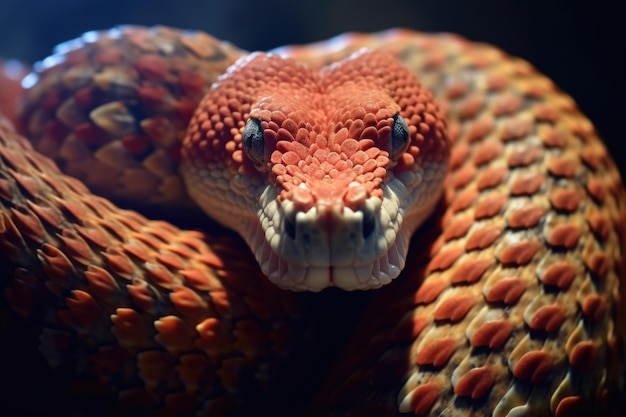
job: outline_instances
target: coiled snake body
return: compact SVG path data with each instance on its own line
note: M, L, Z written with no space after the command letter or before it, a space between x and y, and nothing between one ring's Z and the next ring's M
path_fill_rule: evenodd
M248 54L205 34L164 28L121 27L63 44L28 76L18 127L33 145L18 135L6 119L0 124L0 259L7 377L14 389L4 402L14 409L48 415L245 415L257 411L277 415L321 415L564 416L615 413L624 381L624 291L625 199L620 176L590 122L578 111L574 102L523 60L511 58L495 48L452 36L393 31L371 35L350 34L309 46L281 48L270 54ZM138 208L155 207L159 215L202 231L191 231L123 209L90 192L77 176L95 192ZM193 198L211 217L241 235L252 250L196 211ZM366 292L318 291L330 286L351 290L384 287Z

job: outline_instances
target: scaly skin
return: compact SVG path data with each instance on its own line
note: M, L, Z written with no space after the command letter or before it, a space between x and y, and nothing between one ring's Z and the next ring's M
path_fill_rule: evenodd
M624 252L626 230L624 190L616 169L589 121L577 110L574 102L524 61L511 58L490 46L473 44L457 37L398 31L371 35L351 35L326 43L276 51L316 66L339 59L362 46L381 48L396 55L432 91L443 108L453 145L444 197L435 215L414 237L404 273L392 284L373 292L354 332L339 315L324 322L323 312L341 313L345 303L359 307L359 294L296 294L280 290L262 278L248 251L233 237L212 227L209 235L185 231L122 209L89 193L79 181L60 174L52 162L33 151L4 121L0 127L0 222L1 244L0 270L8 314L2 331L20 346L38 345L47 363L56 368L54 389L46 386L38 395L56 392L49 400L90 415L116 410L135 415L243 415L259 409L280 415L336 416L413 414L438 416L599 415L615 413L624 382ZM132 169L154 167L150 155L163 153L150 129L129 132L118 122L131 114L120 103L137 86L110 75L92 79L78 69L63 78L51 68L46 88L30 89L23 126L37 148L65 158L61 163L85 171L76 156L103 145L101 154L121 175L108 177L114 184L128 172L109 156L144 146L130 161ZM165 41L151 42L142 29L129 29L133 45L151 52L181 35L161 28ZM152 57L143 74L149 87L172 81L172 74ZM35 351L10 350L19 380L23 365L35 362ZM80 135L95 125L110 127L97 143L86 143ZM224 68L242 52L227 46L222 59L207 60ZM81 113L73 102L54 110L70 96L88 101ZM330 339L333 327L350 338L347 344ZM164 205L171 194L180 202L187 198L174 193L159 193L156 199ZM100 112L84 115L109 100L119 103ZM330 371L321 385L308 392L310 382ZM151 89L141 97L162 104ZM96 81L108 95L91 94ZM175 98L162 103L178 103L177 89L166 85ZM205 51L218 51L221 45L213 39ZM205 89L219 69L197 85ZM67 54L80 61L83 48ZM94 184L109 185L102 177Z

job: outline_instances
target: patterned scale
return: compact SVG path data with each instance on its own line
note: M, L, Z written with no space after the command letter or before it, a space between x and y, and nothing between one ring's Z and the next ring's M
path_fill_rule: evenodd
M252 255L236 237L207 221L194 225L206 232L187 231L124 209L90 193L81 182L61 173L51 160L37 153L3 118L0 129L0 284L3 288L0 328L7 343L0 354L12 359L5 376L15 389L4 395L18 411L34 394L42 401L29 404L30 411L45 415L211 415L247 415L259 410L276 415L347 416L412 414L424 416L543 416L604 415L615 411L623 389L625 352L624 259L626 212L624 190L617 170L591 124L578 110L574 102L524 61L510 57L491 46L471 43L455 36L394 31L371 35L346 35L324 43L276 50L317 67L341 58L365 45L391 51L416 73L444 107L454 145L441 209L414 236L405 272L390 285L373 292L304 294L279 290L262 277ZM204 90L243 52L198 32L129 27L85 35L81 40L62 45L57 54L36 67L38 82L28 90L20 127L38 151L56 159L69 175L79 175L93 191L122 190L111 196L122 201L135 194L141 203L161 205L160 217L179 218L175 203L192 212L176 175L177 139ZM125 188L118 188L122 179L134 180Z

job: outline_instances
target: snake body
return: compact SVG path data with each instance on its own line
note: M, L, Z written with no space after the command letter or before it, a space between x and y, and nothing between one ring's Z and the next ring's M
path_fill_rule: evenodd
M313 45L280 48L268 54L249 54L205 34L164 28L121 27L63 44L26 79L25 101L17 124L27 142L5 118L0 125L0 269L3 292L3 333L16 371L8 377L31 384L24 371L41 362L40 395L64 413L128 415L246 415L260 409L279 415L557 416L612 414L623 394L625 349L624 256L626 225L625 193L619 174L593 127L567 95L525 61L508 56L492 46L472 43L459 37L396 30L372 35L351 34ZM92 193L74 175L91 189L124 203L136 198L136 207L152 206L171 219L181 212L201 231L191 231L124 209ZM217 221L237 231L252 249L196 212L192 198ZM292 292L280 288L318 291L327 286L376 288L373 292ZM26 410L17 382L13 407Z

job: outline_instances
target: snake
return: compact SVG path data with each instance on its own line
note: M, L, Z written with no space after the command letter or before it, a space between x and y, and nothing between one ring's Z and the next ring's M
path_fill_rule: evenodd
M493 46L450 34L397 29L372 34L347 33L325 41L250 53L201 31L127 25L88 33L62 44L23 78L1 81L11 93L0 121L0 310L4 365L2 405L14 415L216 416L262 414L298 416L542 416L617 415L624 393L626 343L625 300L626 195L618 170L593 125L579 110L574 100L528 63Z

